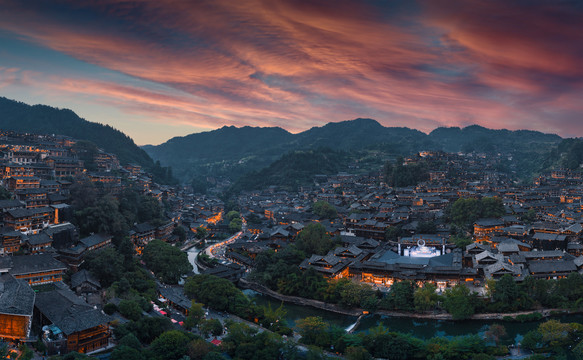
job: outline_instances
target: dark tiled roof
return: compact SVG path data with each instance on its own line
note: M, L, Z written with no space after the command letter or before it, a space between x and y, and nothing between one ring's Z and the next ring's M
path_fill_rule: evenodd
M62 283L54 283L54 289L50 291L41 292L37 294L35 306L42 314L67 335L92 328L101 325L106 324L112 319L100 311L93 308L82 299L76 295Z
M55 259L49 254L40 254L38 255L13 256L0 259L0 263L5 260L9 264L10 274L15 275L27 274L31 273L44 272L57 269L66 269L66 265Z
M86 237L80 240L80 241L84 246L88 248L105 242L113 237L103 234L95 234L88 237Z
M32 316L35 297L35 293L25 281L16 279L9 274L5 273L0 276L0 314L6 314L15 315Z
M45 233L40 233L40 234L28 236L26 242L31 245L39 245L48 243L52 243L52 239Z
M49 207L41 207L39 208L33 208L17 209L13 209L6 211L14 218L19 218L31 216L42 213L47 212L53 212L53 209Z
M87 270L83 269L75 273L71 276L71 285L74 289L75 288L85 282L87 282L101 288L101 285L99 281L92 275Z

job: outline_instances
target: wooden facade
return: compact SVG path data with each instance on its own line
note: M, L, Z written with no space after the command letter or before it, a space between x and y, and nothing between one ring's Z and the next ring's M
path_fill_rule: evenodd
M4 314L0 313L0 338L15 340L19 340L26 339L30 330L31 322L31 317L27 316L8 314Z

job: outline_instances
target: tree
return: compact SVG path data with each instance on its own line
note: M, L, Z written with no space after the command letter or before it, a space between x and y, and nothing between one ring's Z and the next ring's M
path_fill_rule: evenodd
M346 349L345 355L347 360L368 360L373 358L370 354L364 347L360 346L351 346Z
M409 281L402 281L395 283L391 286L390 290L382 300L380 306L383 308L391 310L403 310L410 311L414 309L414 298L415 284Z
M181 277L192 271L193 267L189 261L186 253L175 247L160 240L153 240L145 246L142 257L149 269L151 269L164 283L171 284L177 284Z
M201 360L211 351L211 347L209 343L202 339L196 339L191 341L188 345L188 353L189 357L193 360Z
M249 310L249 301L242 292L230 281L211 275L196 275L187 279L184 286L184 292L189 298L193 298L211 308L220 311L227 311L234 314L243 315Z
M8 200L12 198L12 193L2 186L0 186L0 200Z
M202 226L198 226L196 229L196 233L195 235L198 240L203 239L207 237L208 233L207 229L206 228Z
M552 347L560 347L565 346L569 338L569 335L572 330L571 326L569 324L563 323L557 320L551 319L539 325L538 331L541 335L542 341Z
M437 233L437 225L432 221L423 221L418 224L417 228L417 232L421 234L433 234Z
M466 286L462 284L458 284L452 288L445 291L444 301L443 303L446 310L456 320L466 319L472 316L475 312L475 305L477 297L475 293L472 294Z
M495 342L496 346L498 346L500 339L506 336L507 335L506 330L504 326L500 324L493 324L488 327L488 329L485 333L485 337L488 339L492 340Z
M136 302L132 300L122 300L119 305L119 312L125 317L130 320L137 321L141 318L142 314L142 309L140 305Z
M187 234L185 228L182 226L178 226L173 230L172 234L178 236L179 240L178 241L182 243L183 242L186 240L186 236Z
M198 303L193 300L192 300L190 309L188 313L188 315L184 324L185 329L190 329L197 326L202 319L203 319L205 314L205 310L203 308L203 304Z
M124 274L123 267L124 259L122 255L113 248L107 248L97 252L90 252L87 256L83 265L83 267L95 275L100 282L104 287L108 287L114 282L120 280Z
M396 225L394 226L390 226L385 232L385 240L388 241L397 241L399 237L403 235L402 225Z
M430 310L435 308L437 301L439 297L436 292L437 286L431 283L425 283L423 287L416 289L414 293L414 299L415 309L422 312Z
M229 223L229 230L231 233L235 233L241 231L242 226L242 222L241 218L237 217L235 218L233 218Z
M225 216L228 221L232 221L234 219L239 218L240 220L240 213L238 211L232 210L231 210Z
M487 197L479 200L472 198L464 199L463 197L455 201L450 210L450 216L452 221L459 226L465 227L470 225L480 218L496 218L504 215L505 209L501 198L495 197Z
M298 328L299 332L302 337L302 342L308 345L312 345L323 346L327 345L328 341L328 337L326 331L328 328L328 324L320 317L306 317L308 318L301 319L296 322L296 327Z
M463 236L457 235L459 236L454 236L449 240L452 242L457 246L455 247L461 248L462 250L467 246L473 243L473 241L471 238Z
M313 207L313 213L321 218L328 219L335 219L337 216L337 211L335 207L329 203L325 201L318 201L313 204L312 209Z
M511 275L507 274L500 279L496 282L492 291L492 297L495 302L499 302L503 309L512 309L517 306L516 301L520 295L518 286Z
M219 319L209 319L207 320L202 320L199 325L199 328L202 334L206 337L210 334L214 336L218 336L222 334L223 332L223 326Z
M183 332L175 330L163 332L156 340L151 343L150 350L154 359L167 360L178 360L188 353L188 345L191 339Z
M297 248L303 251L308 255L314 254L323 255L333 248L333 244L330 237L326 232L326 228L320 223L310 223L302 229L298 236L296 243Z
M118 345L111 354L111 360L143 360L144 357L140 350L128 346L122 345Z
M129 333L120 339L118 345L122 345L139 350L141 349L141 345L139 340L138 339L133 333Z

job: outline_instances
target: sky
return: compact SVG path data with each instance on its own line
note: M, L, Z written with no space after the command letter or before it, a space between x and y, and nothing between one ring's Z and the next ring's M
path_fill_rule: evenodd
M40 103L72 110L87 120L111 125L132 137L139 144L159 144L172 137L229 126L278 126L295 133L323 124L362 117L373 118L386 126L405 126L427 132L441 126L465 126L476 124L491 128L530 129L572 137L583 136L583 1L539 0L424 0L381 1L221 0L199 1L176 0L96 1L0 0L0 95L34 105Z

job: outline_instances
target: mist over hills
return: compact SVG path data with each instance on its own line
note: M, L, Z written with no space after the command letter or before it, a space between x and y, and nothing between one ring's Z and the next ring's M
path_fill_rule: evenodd
M405 127L385 127L375 120L359 118L354 120L329 123L321 127L315 127L295 135L277 127L223 127L219 129L175 138L157 146L148 146L142 147L152 158L172 167L176 175L183 180L199 176L216 175L237 178L244 173L266 167L288 152L321 148L346 151L369 151L379 157L379 164L389 155L406 155L422 150L439 150L451 152L493 152L519 155L525 153L547 151L561 142L562 138L558 135L526 130L494 130L475 125L463 128L455 127L440 127L428 134Z

